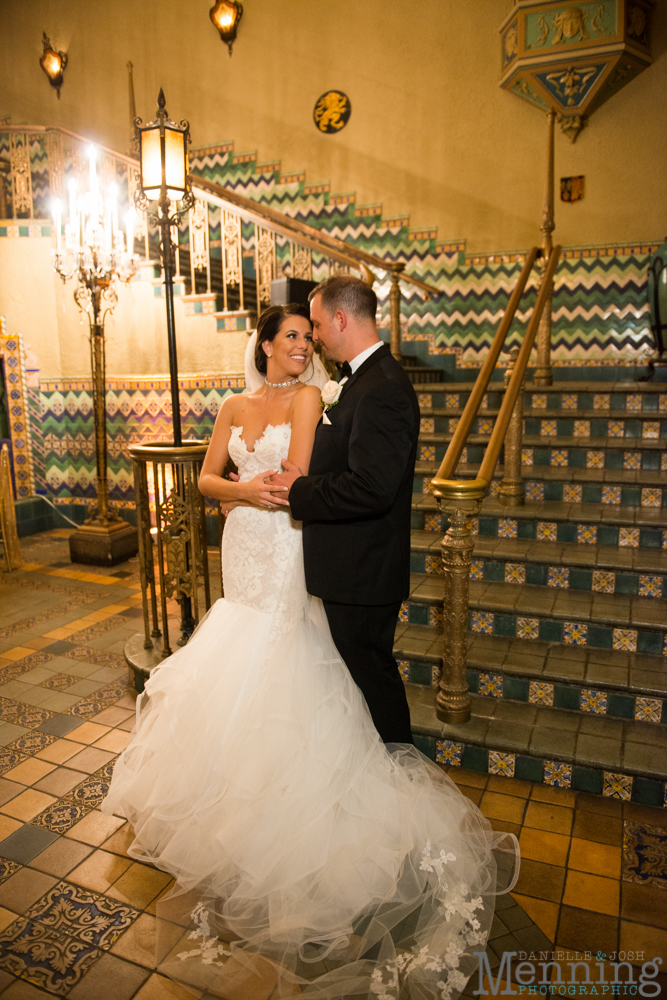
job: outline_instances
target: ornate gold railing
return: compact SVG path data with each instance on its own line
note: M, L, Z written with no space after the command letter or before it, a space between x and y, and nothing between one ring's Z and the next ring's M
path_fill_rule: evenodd
M181 630L177 645L184 644L200 620L202 611L210 609L211 599L207 547L205 501L198 488L198 480L208 443L184 442L180 449L169 444L134 445L129 448L133 462L136 499L140 574L145 634L134 635L125 646L126 660L135 673L135 684L140 691L152 668L173 652L171 632ZM168 600L178 601L181 620L169 616Z
M437 717L445 722L460 723L470 720L471 703L466 676L469 590L469 576L474 544L470 529L470 519L478 513L483 499L489 489L503 442L506 448L505 491L500 497L502 503L523 503L520 467L522 417L522 390L525 373L545 305L550 300L555 270L562 247L556 245L550 253L544 269L535 305L520 350L513 360L502 403L476 479L458 480L450 478L455 471L499 357L532 268L541 251L535 247L529 253L505 313L437 474L431 483L440 508L448 516L450 525L441 544L444 573L444 617L442 670L436 704Z
M17 532L13 490L12 486L8 446L4 443L0 451L0 536L3 546L3 558L0 567L6 571L10 571L21 568L22 563L21 551Z

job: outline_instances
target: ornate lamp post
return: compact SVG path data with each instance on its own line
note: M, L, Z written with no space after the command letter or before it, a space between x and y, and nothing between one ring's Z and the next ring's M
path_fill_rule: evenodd
M60 200L54 202L53 209L56 237L54 267L64 282L74 277L78 281L74 296L80 310L89 316L97 481L97 512L93 510L82 526L69 536L71 561L100 565L114 565L137 553L137 530L109 509L107 469L105 358L104 324L107 313L113 309L117 301L116 286L119 280L127 284L136 272L134 256L134 208L128 214L125 235L119 228L115 185L103 196L97 179L95 149L90 147L90 191L79 194L75 179L69 184L69 221L65 227L65 246L62 242L62 216Z
M182 443L179 397L177 352L175 334L173 279L175 260L171 231L178 223L178 218L194 205L194 195L189 183L187 157L187 146L190 140L188 121L183 121L178 125L170 120L166 111L164 94L161 88L158 99L156 120L143 125L140 118L135 118L135 132L140 152L140 178L135 194L136 206L142 211L148 211L148 222L160 229L162 263L164 272L174 445L179 448Z
M172 229L177 226L179 217L193 207L194 199L188 176L187 147L190 140L188 121L177 124L169 119L162 88L159 92L156 119L144 125L139 118L135 118L135 131L140 153L140 174L135 196L136 207L147 212L148 222L159 229L164 276L172 410L173 442L162 442L160 459L153 464L155 487L155 513L160 561L164 553L167 566L166 574L160 569L161 593L178 598L181 612L181 644L187 641L195 626L197 618L198 540L206 525L198 507L202 502L196 486L195 464L202 461L205 449L200 442L182 442L174 309L173 279L175 260L175 248L172 242ZM147 585L154 573L152 546L144 483L148 453L138 447L131 451L135 464L135 482L138 500L138 514L142 536L140 547L142 582ZM163 489L161 500L157 480L167 481L166 465L171 465L172 489ZM166 604L164 604L162 630L166 638L160 654L168 653ZM147 632L147 643L161 634L156 624L151 635ZM144 588L144 614L148 615L147 594Z

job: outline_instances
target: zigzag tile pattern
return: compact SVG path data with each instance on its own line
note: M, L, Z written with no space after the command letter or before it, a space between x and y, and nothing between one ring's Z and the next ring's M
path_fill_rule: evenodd
M234 155L232 142L191 152L192 172L221 184L387 260L405 260L406 270L444 289L443 297L426 302L416 293L404 292L404 312L408 320L405 339L428 341L430 355L454 354L460 367L479 367L521 267L522 253L466 257L464 243L439 243L436 230L411 231L408 218L382 219L382 205L357 207L355 194L331 195L328 184L309 185L301 173L298 181L281 177L278 163L273 173L257 172L256 154ZM648 322L646 265L653 246L631 247L597 248L593 251L569 251L559 265L554 293L553 360L558 366L633 364L652 343ZM516 325L517 335L523 334L535 296L536 281L532 281ZM388 310L388 282L378 286L383 312ZM221 236L218 230L210 229L212 241Z
M41 383L40 392L42 405L41 443L45 485L56 498L94 499L96 495L92 394L89 381L79 381L71 383ZM116 382L107 385L108 466L111 500L130 503L134 501L132 465L127 446L168 438L171 433L171 400L168 382L164 380L136 380L129 384L131 388L118 388ZM229 392L240 388L241 378L221 378L213 380L181 380L181 411L184 437L204 439L210 436L219 407Z

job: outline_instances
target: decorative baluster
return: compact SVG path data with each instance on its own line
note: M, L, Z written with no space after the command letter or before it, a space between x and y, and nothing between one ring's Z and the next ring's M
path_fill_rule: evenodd
M18 218L21 213L28 213L29 217L33 218L32 183L29 147L29 137L26 133L20 134L10 133L10 164L12 197L13 217Z
M191 294L196 294L195 270L206 270L207 278L207 292L210 292L210 266L208 205L198 198L189 213L190 252L191 274Z
M258 305L270 303L271 291L271 282L275 274L275 237L273 233L257 225L255 228L256 252L257 296Z
M46 134L46 145L50 193L51 199L63 198L65 193L64 176L64 164L62 138L60 134L54 130L49 129Z
M311 281L312 272L311 255L311 251L304 247L291 242L291 276L296 279Z
M402 362L401 343L401 300L400 277L405 267L405 262L394 262L390 264L391 278L391 284L389 294L390 318L390 346L393 357L398 361Z
M543 235L542 244L542 265L543 273L547 266L549 257L553 249L552 234L555 227L554 214L554 125L556 117L556 110L552 109L547 113L548 134L547 179L541 229ZM553 297L553 286L551 286L545 305L537 335L537 362L533 378L534 383L541 386L551 385L553 381L551 366L552 307Z
M442 671L436 701L436 714L441 721L454 724L468 722L471 714L471 703L466 676L468 632L469 579L474 543L470 530L470 520L479 510L481 504L473 502L469 511L457 505L449 517L449 527L441 543L444 572L443 639Z
M498 497L500 503L506 506L520 506L525 504L525 489L521 469L521 461L523 430L524 386L522 382L504 440L504 474L499 488ZM519 347L514 347L510 353L510 360L504 378L506 390L519 353Z

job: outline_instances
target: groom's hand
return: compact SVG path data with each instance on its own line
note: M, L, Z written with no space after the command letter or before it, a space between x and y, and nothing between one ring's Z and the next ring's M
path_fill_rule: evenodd
M296 479L304 475L299 467L285 458L282 462L285 472L277 474L271 477L271 484L273 485L285 487L289 490ZM289 491L286 496L289 498Z

